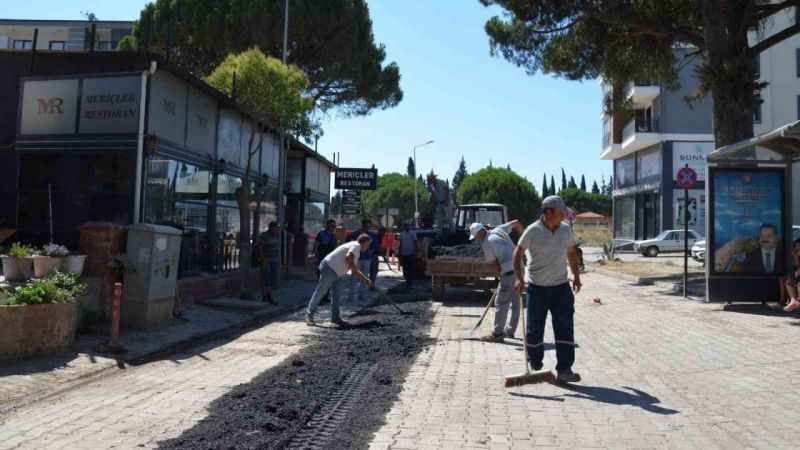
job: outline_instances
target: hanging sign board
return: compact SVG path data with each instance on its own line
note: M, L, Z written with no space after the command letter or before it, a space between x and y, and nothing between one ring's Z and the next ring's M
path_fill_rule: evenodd
M345 168L340 168L336 170L335 183L335 189L341 189L364 190L373 190L377 189L377 182L378 174L377 169Z

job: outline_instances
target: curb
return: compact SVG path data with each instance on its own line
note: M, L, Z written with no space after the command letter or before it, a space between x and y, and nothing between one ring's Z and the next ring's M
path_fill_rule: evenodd
M681 285L681 282L673 282L661 281L654 279L651 277L639 277L637 276L619 272L602 269L594 266L592 272L606 277L626 280L638 285L647 286L655 286L660 288L673 290ZM691 294L689 297L693 297Z
M265 312L257 313L242 321L223 328L203 333L196 334L149 352L129 358L117 357L117 365L103 367L97 370L81 374L74 379L66 382L64 386L49 392L38 395L34 394L20 401L3 406L0 410L0 423L2 423L5 416L23 408L63 395L71 391L104 378L126 367L126 365L137 366L152 362L161 358L205 343L224 338L242 331L262 326L277 318L297 311L305 307L305 302L285 306ZM106 357L110 355L98 354Z

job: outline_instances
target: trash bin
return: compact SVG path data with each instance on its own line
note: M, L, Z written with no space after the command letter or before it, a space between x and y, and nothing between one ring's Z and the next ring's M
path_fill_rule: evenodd
M162 327L171 323L173 316L173 310L177 287L177 279L182 231L171 227L149 224L137 224L128 227L127 258L124 280L124 290L121 311L121 321L123 326L131 328L148 330Z

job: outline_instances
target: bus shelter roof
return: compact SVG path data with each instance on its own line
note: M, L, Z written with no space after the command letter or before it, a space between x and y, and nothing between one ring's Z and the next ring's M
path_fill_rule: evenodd
M721 147L712 152L708 157L709 161L742 160L791 162L800 158L800 120L772 130L750 139L743 140L737 143Z

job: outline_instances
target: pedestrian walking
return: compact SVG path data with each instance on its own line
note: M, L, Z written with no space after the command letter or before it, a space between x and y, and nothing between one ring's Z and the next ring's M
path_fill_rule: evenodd
M280 228L277 222L273 221L269 223L267 231L260 234L258 238L258 249L262 286L262 296L263 300L272 304L277 304L273 297L273 288L276 283L280 265L280 253L281 235Z
M325 228L318 233L315 240L315 248L314 250L318 260L318 263L322 261L325 257L337 247L337 242L335 234L336 226L336 221L331 219L326 222Z
M515 288L514 252L515 246L510 236L513 229L519 225L519 221L513 221L490 230L480 223L474 223L469 227L470 239L479 243L483 251L487 262L495 263L500 274L500 278L495 297L495 315L493 332L489 335L482 339L489 342L503 342L506 337L513 338L520 318L520 304L518 300L518 293ZM509 308L511 312L510 321L508 316Z
M399 257L407 287L411 288L413 284L413 280L414 262L416 257L417 245L417 235L415 231L411 229L410 224L406 223L403 226L403 230L399 238L400 243L399 248Z
M552 313L552 324L554 333L557 359L557 380L561 382L580 382L580 376L572 370L575 357L574 326L574 293L578 293L582 287L578 265L577 250L569 225L563 222L568 208L559 196L548 196L542 203L542 216L525 230L520 239L514 255L514 263L517 280L517 290L521 293L524 289L527 294L527 322L528 358L533 370L539 370L543 367L544 349L544 328L548 312ZM567 270L567 259L573 275L571 290ZM523 273L523 258L528 262Z
M371 240L368 235L362 234L353 242L348 242L339 246L326 256L319 266L320 276L317 286L311 297L306 310L306 324L310 326L315 325L314 316L323 297L330 292L331 304L331 323L341 326L348 324L340 318L339 304L341 296L342 278L350 271L353 277L359 279L365 286L372 288L372 283L366 275L360 270L357 262L361 252L368 250Z
M348 237L348 241L355 241L360 235L366 235L370 237L371 241L370 245L366 250L362 251L357 261L358 267L361 272L368 275L374 283L374 279L371 278L373 260L376 256L376 252L379 245L376 234L370 230L372 223L368 220L363 220L361 228L352 232ZM358 301L365 301L367 297L365 286L353 278L351 288L356 292Z

